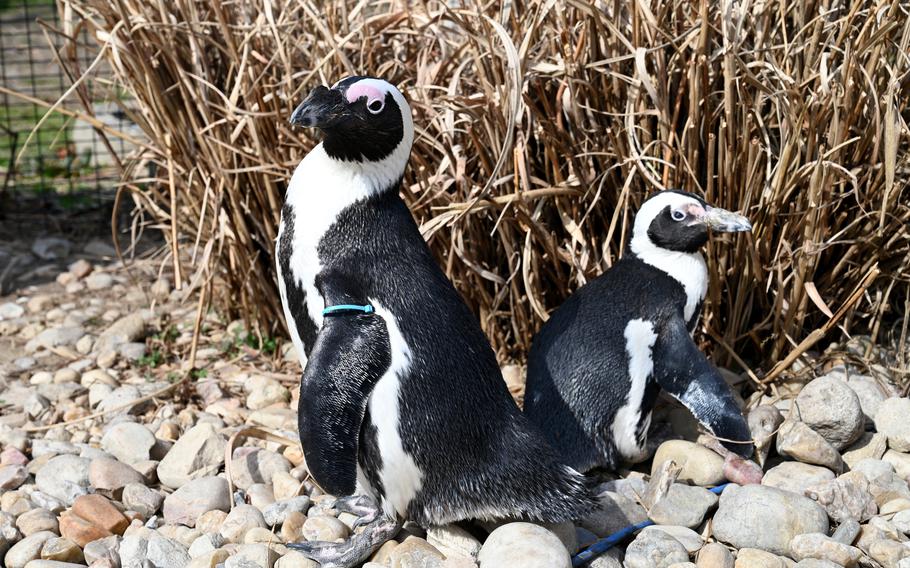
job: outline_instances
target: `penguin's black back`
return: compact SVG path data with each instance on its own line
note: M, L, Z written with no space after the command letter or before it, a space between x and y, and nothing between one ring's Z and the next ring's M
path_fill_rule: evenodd
M565 464L532 423L518 410L508 391L493 352L478 323L431 254L404 202L392 191L386 191L345 208L320 241L319 256L324 266L317 281L336 278L357 297L374 299L393 314L412 356L405 377L401 377L399 400L399 428L404 450L411 455L423 474L422 488L408 508L410 518L422 524L441 524L471 518L525 517L551 523L578 518L592 506L588 482ZM361 438L361 464L372 486L382 486L377 474L381 460L368 416ZM344 298L327 298L327 304L344 302Z
M534 338L529 356L525 408L526 415L541 428L552 446L558 450L573 468L584 472L596 467L613 468L621 458L610 435L613 417L626 400L631 387L625 331L629 321L639 318L649 321L658 333L663 324L673 317L682 317L686 296L682 285L662 271L628 253L615 266L579 289L556 310ZM660 387L653 381L648 381L641 406L648 409L652 408ZM643 412L638 428L648 426Z

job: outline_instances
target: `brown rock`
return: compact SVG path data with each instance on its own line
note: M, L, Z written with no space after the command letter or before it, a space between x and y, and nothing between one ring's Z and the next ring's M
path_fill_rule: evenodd
M95 540L111 536L111 532L99 527L76 515L71 511L66 511L59 516L59 523L61 535L82 547Z
M305 540L302 533L303 526L307 519L307 517L302 513L296 511L292 511L287 516L283 524L282 525L280 533L285 542L297 542Z
M129 520L106 498L100 495L94 494L77 497L73 505L72 513L112 534L122 534L129 524Z
M204 513L198 517L194 527L204 534L213 533L218 533L222 525L228 516L227 512L219 510L213 510Z

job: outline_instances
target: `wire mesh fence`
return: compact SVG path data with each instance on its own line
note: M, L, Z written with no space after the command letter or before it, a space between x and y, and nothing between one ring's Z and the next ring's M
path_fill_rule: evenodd
M84 69L92 63L86 50L74 49L62 54L63 37L54 31L60 29L61 15L54 0L0 0L0 87L0 170L0 217L11 223L10 213L40 211L44 213L74 212L109 207L120 177L116 156L124 156L130 149L122 139L110 139L110 146L104 143L92 125L58 112L47 114L48 104L56 101L73 83L57 60L62 57ZM107 125L122 131L131 129L131 125L121 109L128 104L105 77L104 69L99 69L92 80L80 86L79 97L91 106L91 114ZM74 45L86 44L83 36Z

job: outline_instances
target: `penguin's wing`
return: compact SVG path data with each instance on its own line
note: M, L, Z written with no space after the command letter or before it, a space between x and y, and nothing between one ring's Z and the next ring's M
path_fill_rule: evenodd
M751 441L751 433L739 407L734 399L729 386L717 370L697 347L689 334L684 319L680 316L672 318L659 333L654 349L654 376L661 387L680 402L712 433L719 438L737 441ZM753 449L751 442L739 443L721 441L725 447L745 457L749 457Z
M307 362L301 383L298 423L302 446L307 465L314 478L326 492L336 495L349 495L355 492L359 434L369 398L375 385L389 367L391 359L389 336L384 320L376 314L326 316Z

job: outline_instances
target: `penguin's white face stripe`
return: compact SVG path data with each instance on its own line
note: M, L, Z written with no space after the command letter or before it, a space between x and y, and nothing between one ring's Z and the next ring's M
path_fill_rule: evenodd
M611 436L618 451L625 459L634 462L640 461L646 457L645 444L640 444L636 434L640 420L645 388L653 371L652 349L657 339L653 324L649 321L641 319L633 319L628 322L624 332L626 352L629 358L628 369L631 383L625 404L617 412L613 420ZM650 421L650 413L644 426L646 432Z
M657 246L647 233L652 221L669 205L672 211L697 212L696 209L704 211L702 204L697 199L676 193L668 192L656 196L646 201L636 215L633 228L633 234L629 249L642 261L663 271L682 284L686 294L686 304L684 310L684 320L690 321L698 306L704 299L707 289L708 278L706 264L700 252L684 252L671 250Z
M406 374L411 361L411 352L398 326L396 317L373 298L369 302L374 306L376 313L384 319L388 330L391 352L391 365L375 387L369 399L370 419L376 428L377 444L382 464L379 475L383 488L382 508L387 516L393 518L397 515L406 518L408 506L423 486L423 473L416 464L412 456L404 450L399 429L400 425L399 416L400 378Z

